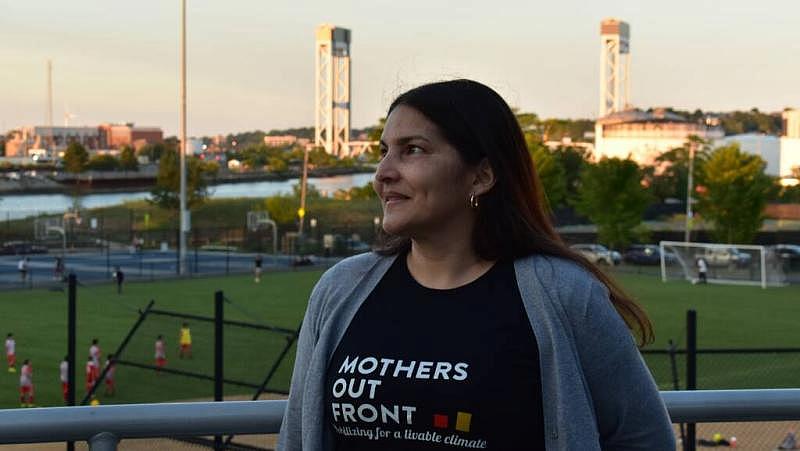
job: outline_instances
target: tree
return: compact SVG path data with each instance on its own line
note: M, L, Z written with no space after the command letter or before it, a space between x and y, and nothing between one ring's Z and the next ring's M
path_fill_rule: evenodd
M165 152L166 148L163 143L155 143L153 144L147 144L140 148L137 153L138 155L147 157L151 163L157 162L161 157L161 155Z
M575 204L576 209L591 220L598 227L598 239L613 248L622 248L635 239L640 232L636 229L641 223L643 214L651 200L650 194L642 188L643 173L636 163L630 159L604 158L597 164L585 166L582 172L579 196Z
M90 170L103 171L114 171L119 168L120 163L118 159L112 155L105 154L103 155L96 155L90 158L87 164L86 163L86 168Z
M526 134L526 142L530 154L542 185L547 202L551 209L561 204L565 197L566 191L565 172L559 161L551 152L551 151L541 144L537 143Z
M297 218L297 211L299 207L299 202L298 198L292 195L275 195L267 198L265 202L266 209L269 213L271 219L275 221L279 224L285 225L292 224Z
M75 174L83 172L86 168L89 159L89 155L86 149L79 143L75 142L71 142L68 146L63 157L64 166L67 172Z
M698 196L697 211L712 223L714 228L712 234L717 241L728 243L750 243L760 228L764 218L763 214L769 193L774 184L773 179L764 173L766 164L760 156L746 154L740 150L738 142L724 147L717 148L710 156L698 178Z
M582 170L589 162L590 152L584 148L568 146L563 146L558 148L553 152L553 156L558 160L560 165L564 170L565 194L564 203L573 203L577 198L580 185L580 178Z
M652 194L661 201L671 197L685 202L687 195L688 173L690 154L690 146L694 146L695 152L693 166L696 175L702 172L704 162L709 156L709 143L701 138L692 135L683 146L672 149L660 155L656 158L654 166L646 168L646 180Z
M150 202L162 208L177 210L180 206L180 179L179 156L177 152L172 150L166 150L160 158L156 184L151 193ZM219 166L215 164L208 164L196 158L187 158L187 207L191 209L201 205L207 197L207 184L206 177L214 176Z
M126 171L138 171L138 161L135 154L133 149L129 146L123 146L120 153L120 168Z

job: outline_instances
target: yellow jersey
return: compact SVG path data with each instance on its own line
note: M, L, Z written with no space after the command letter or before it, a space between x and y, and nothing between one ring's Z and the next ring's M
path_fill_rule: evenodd
M191 345L192 343L190 329L188 328L181 328L180 333L180 344L183 345Z

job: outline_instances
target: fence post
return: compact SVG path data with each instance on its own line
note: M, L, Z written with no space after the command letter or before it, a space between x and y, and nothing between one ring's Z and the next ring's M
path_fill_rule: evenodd
M76 288L77 282L75 273L70 273L68 277L68 351L67 355L68 359L68 385L67 406L75 406L75 381L76 371L75 367L76 363ZM74 451L74 442L67 442L67 451Z
M214 399L217 403L223 401L223 386L224 374L223 369L224 355L223 342L224 300L224 296L222 291L216 291L214 298L215 302L214 331L215 342L214 353ZM223 450L223 443L221 435L215 435L214 440L214 450Z
M88 440L89 446L90 451L115 451L118 449L117 446L119 442L119 438L112 433L108 432L102 432L93 436Z
M106 235L104 230L103 234L105 243L106 257L106 274L110 274L110 244L108 240L108 236Z
M677 366L676 357L676 352L677 350L674 342L671 338L668 342L668 350L670 361L672 379L673 385L673 389L677 391L680 390L678 370ZM684 443L686 442L686 437L685 424L681 423L679 427L681 442Z
M686 366L687 370L686 381L686 390L697 390L697 370L696 366L697 362L697 311L688 309L686 318L687 338L687 347ZM696 423L688 423L686 439L684 442L684 451L696 451Z
M230 245L229 232L226 228L225 236L226 238L225 244L226 252L226 275L229 275L230 250Z

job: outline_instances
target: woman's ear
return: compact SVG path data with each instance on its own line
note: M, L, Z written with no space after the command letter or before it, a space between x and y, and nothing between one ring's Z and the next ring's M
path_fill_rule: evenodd
M478 165L475 171L473 183L473 192L479 196L484 194L491 190L495 183L496 179L494 172L487 158L483 158Z

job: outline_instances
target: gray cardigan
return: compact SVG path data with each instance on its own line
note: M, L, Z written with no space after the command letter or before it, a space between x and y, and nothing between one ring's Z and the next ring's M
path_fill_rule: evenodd
M676 450L675 438L668 415L659 393L627 327L610 302L605 286L587 271L574 263L554 257L531 256L514 262L519 289L539 347L546 446L546 450ZM300 333L287 410L281 427L278 450L320 451L333 449L330 428L326 427L324 381L329 361L355 313L396 259L367 253L343 260L325 273L313 290Z

